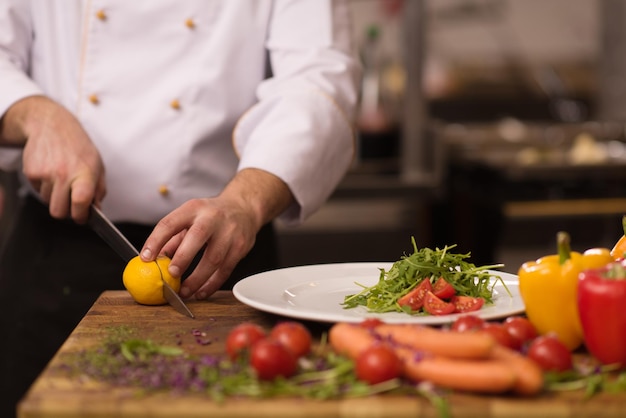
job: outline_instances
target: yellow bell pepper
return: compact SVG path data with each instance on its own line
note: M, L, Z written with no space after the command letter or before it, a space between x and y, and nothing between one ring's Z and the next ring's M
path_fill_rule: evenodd
M595 248L587 250L583 254L571 251L569 234L559 231L557 238L558 254L545 256L535 261L530 261L523 264L518 271L520 292L525 305L526 313L528 318L540 334L554 333L571 351L580 346L583 341L583 333L578 311L577 295L578 277L580 272L592 268L600 268L613 261L609 248Z

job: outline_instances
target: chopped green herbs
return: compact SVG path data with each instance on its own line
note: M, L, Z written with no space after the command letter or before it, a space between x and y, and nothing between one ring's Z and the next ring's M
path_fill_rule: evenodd
M344 308L354 308L358 306L364 306L371 312L379 313L392 312L405 312L411 314L423 314L422 310L413 312L407 307L402 307L397 303L400 298L411 291L424 280L430 280L433 285L441 276L454 287L456 294L460 295L483 298L486 304L493 304L493 288L498 280L507 288L501 278L487 270L503 267L502 263L478 267L467 261L471 254L458 254L450 252L456 245L446 246L442 249L418 248L414 238L412 238L413 254L404 256L393 264L387 272L381 267L378 283L370 287L359 284L364 289L357 294L346 296L343 303Z
M565 372L548 372L544 374L545 386L547 390L557 392L583 390L587 399L601 392L613 393L626 391L626 372L618 365L600 365L586 358L587 362L578 361L573 369Z
M335 354L325 346L325 337L312 353L300 359L297 374L288 379L280 378L273 381L260 381L246 361L230 361L226 356L206 355L189 355L178 347L157 344L150 340L136 338L127 330L111 330L101 345L73 355L65 359L63 368L73 374L86 375L94 379L116 386L136 387L142 391L169 390L203 393L215 401L221 401L234 396L265 398L280 396L290 396L315 399L324 399L367 396L379 393L420 393L412 383L396 379L376 385L369 385L357 379L354 370L354 363L348 358Z

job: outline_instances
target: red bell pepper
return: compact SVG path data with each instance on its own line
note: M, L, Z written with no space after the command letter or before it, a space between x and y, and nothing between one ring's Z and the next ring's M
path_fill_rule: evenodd
M622 367L626 367L626 261L611 262L603 268L586 270L580 273L578 285L578 309L584 336L584 341L588 351L603 364L617 364Z

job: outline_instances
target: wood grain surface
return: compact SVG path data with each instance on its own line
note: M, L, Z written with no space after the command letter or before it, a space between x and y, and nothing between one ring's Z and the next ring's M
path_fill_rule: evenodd
M256 400L252 399L233 399L215 403L203 395L166 392L146 394L130 388L114 387L86 378L70 378L62 369L63 359L81 350L101 344L107 327L125 325L141 330L140 338L149 338L164 344L180 343L182 348L191 353L223 353L225 337L230 329L242 321L253 321L268 328L283 318L260 312L237 301L231 292L221 291L206 301L192 301L188 305L197 317L192 319L182 316L168 306L149 307L136 305L126 291L109 291L102 294L19 404L18 418L113 417L318 417L438 417L438 411L426 400L417 396L382 395L365 398L330 400L321 401L289 398ZM528 399L510 396L480 396L454 394L449 397L451 417L521 417L525 418L576 417L626 417L626 394L600 394L587 400L582 392L550 393ZM198 344L192 334L194 330L203 330L211 341L208 345ZM306 323L317 337L328 328L328 324Z

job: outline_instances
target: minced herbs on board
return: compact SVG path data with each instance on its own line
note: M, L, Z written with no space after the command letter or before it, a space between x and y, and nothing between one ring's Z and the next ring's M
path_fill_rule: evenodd
M445 411L446 405L434 389L426 385L416 385L401 379L393 379L373 386L358 380L354 371L354 363L348 358L336 354L326 346L325 338L310 354L300 359L297 374L289 378L278 378L272 381L259 380L253 370L245 361L232 361L225 355L190 355L179 346L158 344L152 340L137 338L138 332L128 327L110 328L101 344L66 357L61 368L73 375L81 375L119 387L137 388L141 392L169 390L184 393L203 393L214 401L223 401L230 397L270 398L280 396L286 396L316 399L331 399L368 396L380 393L410 393L423 395L440 411Z
M418 248L413 237L412 242L414 252L410 255L405 255L393 264L388 271L381 267L378 283L370 287L356 283L364 289L357 294L346 296L343 303L344 308L366 307L368 311L376 313L395 312L403 312L414 315L424 315L423 311L412 312L409 307L402 307L397 303L400 298L411 291L424 280L430 280L433 285L438 278L442 277L454 287L456 294L460 295L483 298L486 304L493 304L493 288L498 280L507 288L501 278L488 270L503 267L502 263L478 267L468 261L470 254L459 254L450 252L456 245L446 246L442 249Z

